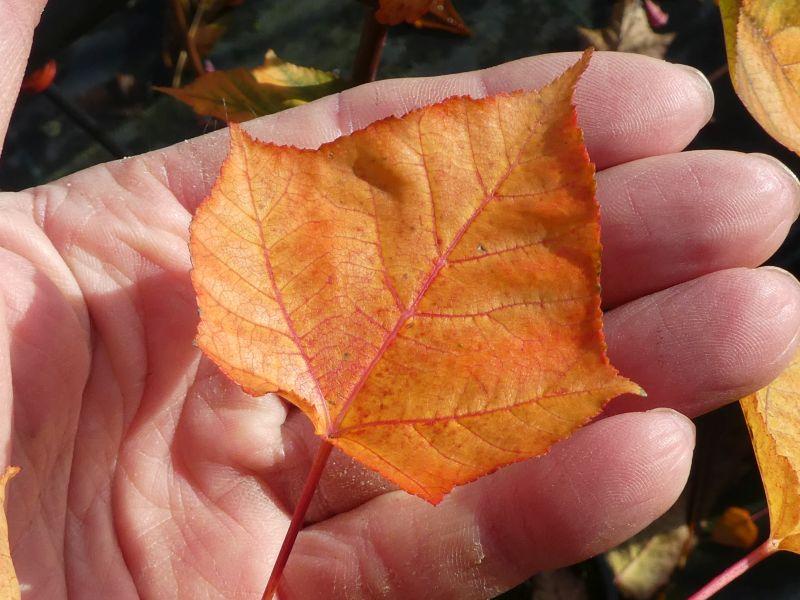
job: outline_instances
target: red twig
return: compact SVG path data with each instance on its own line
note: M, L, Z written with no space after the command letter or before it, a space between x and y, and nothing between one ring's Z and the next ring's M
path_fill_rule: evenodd
M746 572L752 567L778 550L778 544L774 539L769 539L756 548L746 556L729 567L710 581L698 591L688 598L688 600L707 600L734 580Z
M374 7L370 6L366 9L360 40L353 67L352 80L353 85L357 85L375 80L382 53L387 38L388 27L376 21Z
M291 521L270 576L262 600L271 600L276 591L296 539L303 526L305 516L315 492L333 446L330 442L323 441L318 449L292 517Z

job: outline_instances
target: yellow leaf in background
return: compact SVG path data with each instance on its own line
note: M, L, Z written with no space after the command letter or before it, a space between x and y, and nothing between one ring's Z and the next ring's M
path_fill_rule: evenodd
M735 71L736 51L736 31L739 18L739 0L728 1L722 0L719 5L725 36L724 36L728 61L729 71L732 78Z
M759 530L748 510L736 506L727 508L722 516L715 524L711 534L712 540L719 544L732 547L747 549L753 546L757 541Z
M797 354L787 370L768 386L740 402L745 415L766 493L771 525L771 538L776 541L779 549L800 553L800 354Z
M719 0L725 34L730 74L737 93L750 113L772 137L793 151L800 153L800 0Z
M241 68L206 73L191 83L181 88L155 88L191 106L196 113L229 122L241 122L296 106L339 91L343 86L336 74L308 67L299 66L282 60L271 49L265 56L264 64L253 69Z
M0 514L0 598L7 600L14 600L20 598L20 594L18 582L11 558L8 536L8 528L4 509ZM5 491L8 481L16 475L19 471L19 467L7 467L5 471L0 477L0 507L4 506L5 498Z
M266 54L263 65L252 69L252 73L257 82L288 88L302 88L330 83L337 80L337 76L333 73L310 67L300 66L286 61L278 57L271 48Z

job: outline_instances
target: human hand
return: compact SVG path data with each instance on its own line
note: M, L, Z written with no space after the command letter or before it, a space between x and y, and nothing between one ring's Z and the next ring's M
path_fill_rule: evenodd
M192 346L197 319L186 241L191 213L208 191L227 150L225 131L142 156L99 166L29 191L0 194L0 393L2 460L24 469L10 486L8 508L13 556L27 598L259 598L318 442L303 415L276 397L251 398L241 392ZM691 70L631 54L597 53L579 87L576 100L590 155L598 167L598 196L602 207L604 319L611 360L649 393L648 398L621 398L610 404L608 415L553 448L546 457L517 464L454 491L437 508L399 491L340 454L333 454L285 573L281 598L486 598L514 585L534 572L576 562L619 543L648 524L675 501L688 475L694 438L692 423L674 411L646 411L667 406L693 417L742 396L771 380L792 357L800 328L800 287L787 273L755 268L779 246L798 211L800 187L772 158L720 151L680 152L710 116L713 104L710 87ZM577 57L563 54L529 58L482 72L428 79L382 81L247 124L247 130L262 139L311 148L380 119L457 94L475 95L542 86ZM4 132L25 63L19 44L27 43L42 1L13 0L0 4L0 49L12 65L0 74L0 137Z

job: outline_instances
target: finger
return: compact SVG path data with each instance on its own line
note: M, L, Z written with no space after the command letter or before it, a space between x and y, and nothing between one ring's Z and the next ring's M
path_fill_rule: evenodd
M0 54L3 58L3 66L0 70L0 149L1 151L9 121L24 73L32 41L33 32L45 4L45 0L4 0L0 5Z
M587 71L578 84L575 101L590 157L601 168L639 158L682 150L707 121L713 110L713 95L707 80L696 70L633 54L599 52L594 55ZM512 90L541 88L578 59L578 53L563 53L526 58L485 70L431 78L385 80L351 89L306 105L246 123L246 128L258 138L276 143L312 148L386 117L396 116L455 95L483 96ZM163 181L190 210L205 196L227 151L227 131L213 133L147 156L153 172L162 173Z
M605 313L606 338L612 363L647 390L648 398L626 397L611 401L607 414L669 406L693 416L744 396L772 380L794 353L800 317L800 293L794 278L782 271L767 269L735 269L709 275L635 301ZM290 411L285 421L280 422L283 443L279 461L274 446L265 442L265 433L275 426L274 406L263 401L240 400L222 395L224 376L214 373L221 383L213 385L215 411L195 410L190 400L185 413L186 439L193 443L192 457L236 465L250 472L261 473L283 506L294 506L301 493L302 484L315 455L317 439L307 418L299 411ZM310 522L352 509L387 490L386 482L344 455L335 454L320 484L319 493L308 514Z
M437 508L401 491L383 495L354 510L304 530L298 538L284 578L281 598L423 597L428 598L487 598L508 589L537 571L571 564L613 547L644 527L674 504L688 477L694 441L693 424L670 410L623 415L597 422L554 447L547 456L513 465L453 492Z
M800 181L777 160L765 155L718 151L697 151L648 158L613 167L598 173L598 194L602 215L603 258L602 279L604 305L612 306L718 270L739 266L752 267L760 265L776 251L785 238L800 209Z
M640 384L648 394L647 398L624 396L611 401L607 414L665 406L673 408L689 416L696 416L756 391L774 379L788 364L795 351L800 335L800 287L796 279L787 272L771 267L757 269L734 269L714 273L634 301L606 313L604 320L609 355L613 364L625 375Z

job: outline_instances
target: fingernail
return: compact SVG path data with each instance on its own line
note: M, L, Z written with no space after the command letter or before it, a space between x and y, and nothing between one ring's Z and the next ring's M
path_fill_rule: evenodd
M774 157L767 154L759 153L751 153L752 156L768 163L780 173L781 178L785 181L793 196L793 200L795 208L795 220L800 214L800 180L796 174L786 165L781 161Z
M766 271L777 274L791 281L794 286L800 287L800 281L791 273L781 268L769 265L770 266L766 266L760 267L760 270Z
M664 407L659 407L646 412L649 414L653 414L662 415L669 418L675 427L687 440L691 441L692 445L694 444L695 434L696 432L694 423L688 418L682 414L672 409Z
M706 122L711 119L714 109L714 94L712 86L704 74L699 70L691 66L683 64L675 64L684 70L692 76L692 79L701 96L705 99L707 107L707 115Z

